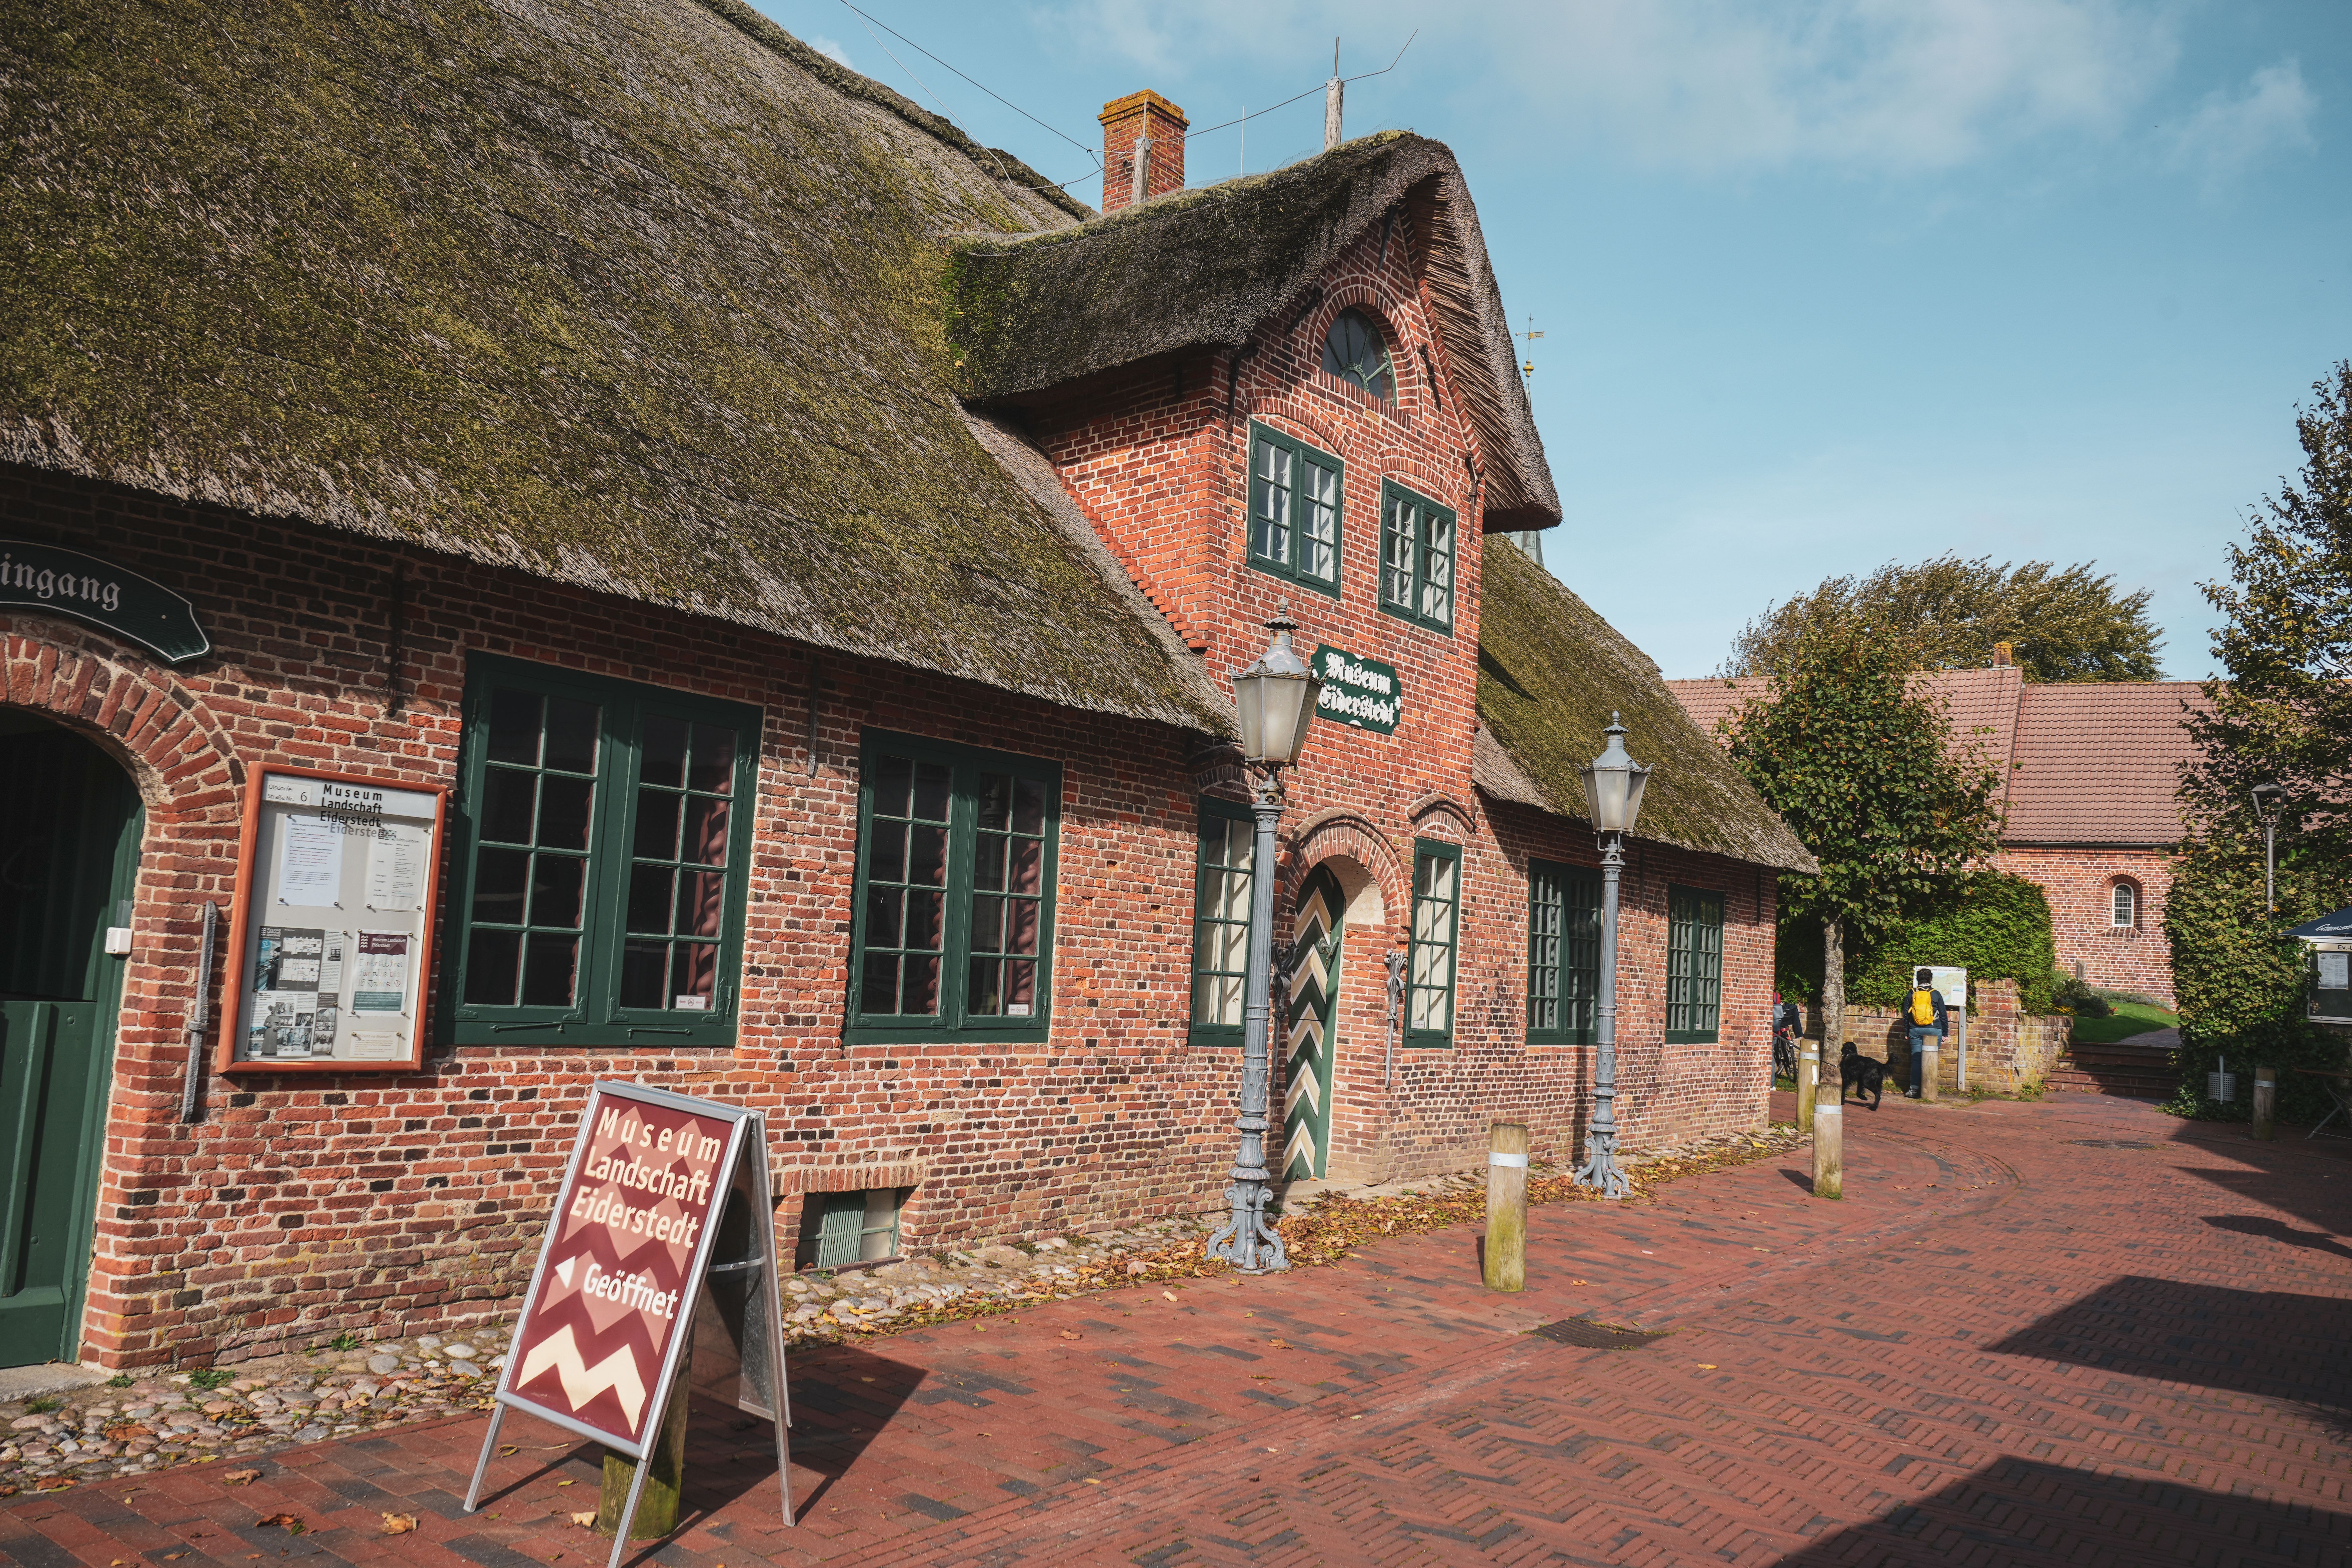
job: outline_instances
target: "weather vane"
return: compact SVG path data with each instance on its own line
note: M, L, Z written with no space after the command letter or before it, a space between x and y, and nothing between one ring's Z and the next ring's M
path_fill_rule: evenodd
M1523 376L1531 377L1534 367L1531 356L1531 342L1545 336L1545 332L1532 329L1532 315L1528 318L1529 327L1528 331L1513 335L1523 338L1529 342L1529 357L1523 364Z

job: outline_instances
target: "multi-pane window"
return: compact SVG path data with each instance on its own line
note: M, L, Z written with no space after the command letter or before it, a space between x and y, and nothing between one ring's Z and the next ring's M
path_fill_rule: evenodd
M1459 933L1461 850L1458 846L1437 840L1417 840L1406 992L1405 1045L1441 1046L1451 1044L1454 1020L1456 959Z
M1589 1044L1593 1040L1600 967L1600 879L1598 874L1533 859L1529 866L1528 990L1528 1038L1535 1044Z
M740 952L758 710L627 683L599 681L512 660L477 658L470 667L464 735L462 936L453 1024L459 1043L663 1040L719 1045L732 1039L732 978Z
M2111 925L2118 929L2132 928L2137 922L2137 888L2128 881L2118 881L2112 887L2111 900Z
M1389 480L1382 489L1381 605L1387 612L1437 630L1450 632L1453 625L1456 521L1454 512Z
M1714 1043L1717 1037L1720 1005L1724 904L1721 893L1677 888L1669 889L1666 1039L1669 1043Z
M1248 556L1253 566L1336 597L1339 592L1341 516L1343 466L1340 460L1265 426L1253 424Z
M1246 809L1214 800L1202 800L1198 834L1191 1032L1195 1044L1239 1045L1242 1039L1252 900L1254 823Z
M801 1233L795 1263L798 1268L835 1268L852 1264L880 1262L898 1256L900 1218L907 1189L887 1188L860 1191L808 1194L804 1201Z
M1054 865L1060 788L1059 769L1049 763L869 731L864 751L850 1037L878 1040L945 1031L989 1038L1043 1038L1048 1008Z

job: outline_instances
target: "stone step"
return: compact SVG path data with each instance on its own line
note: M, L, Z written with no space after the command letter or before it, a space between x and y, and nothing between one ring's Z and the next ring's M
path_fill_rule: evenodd
M2169 1069L2153 1070L2092 1065L2081 1065L2062 1060L2044 1081L2047 1088L2055 1090L2097 1093L2129 1098L2162 1100L2169 1097L2177 1086L2177 1078Z

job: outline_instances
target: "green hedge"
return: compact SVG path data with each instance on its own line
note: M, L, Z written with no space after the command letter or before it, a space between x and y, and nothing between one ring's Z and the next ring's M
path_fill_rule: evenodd
M2186 1115L2242 1117L2244 1111L2221 1112L2201 1099L2207 1074L2228 1058L2242 1103L2250 1099L2253 1067L2279 1068L2278 1115L2283 1121L2310 1124L2325 1115L2331 1103L2319 1085L2294 1068L2342 1068L2347 1057L2344 1035L2309 1026L2305 1014L2310 960L2305 944L2278 933L2352 902L2352 868L2299 854L2289 845L2280 858L2275 913L2264 907L2264 867L2259 844L2208 840L2189 845L2175 863L2175 878L2166 899L2165 929L2171 952L2184 1043L2175 1057L2184 1091L2171 1108Z
M1847 999L1849 1005L1891 1007L1906 1001L1917 965L1965 966L1972 982L2002 979L2018 981L2023 1005L2030 1013L2051 1010L2055 947L2048 902L2039 885L2005 873L1984 871L1963 878L1950 896L1900 921L1884 938L1863 952L1848 952ZM1782 993L1811 1002L1821 996L1823 961L1822 927L1817 920L1784 919L1779 931L1777 981Z

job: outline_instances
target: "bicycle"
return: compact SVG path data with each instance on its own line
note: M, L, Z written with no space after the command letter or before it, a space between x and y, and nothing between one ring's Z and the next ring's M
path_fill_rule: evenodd
M1796 1030L1786 1023L1775 1026L1772 1041L1773 1068L1775 1079L1785 1077L1792 1082L1797 1079L1798 1064Z

